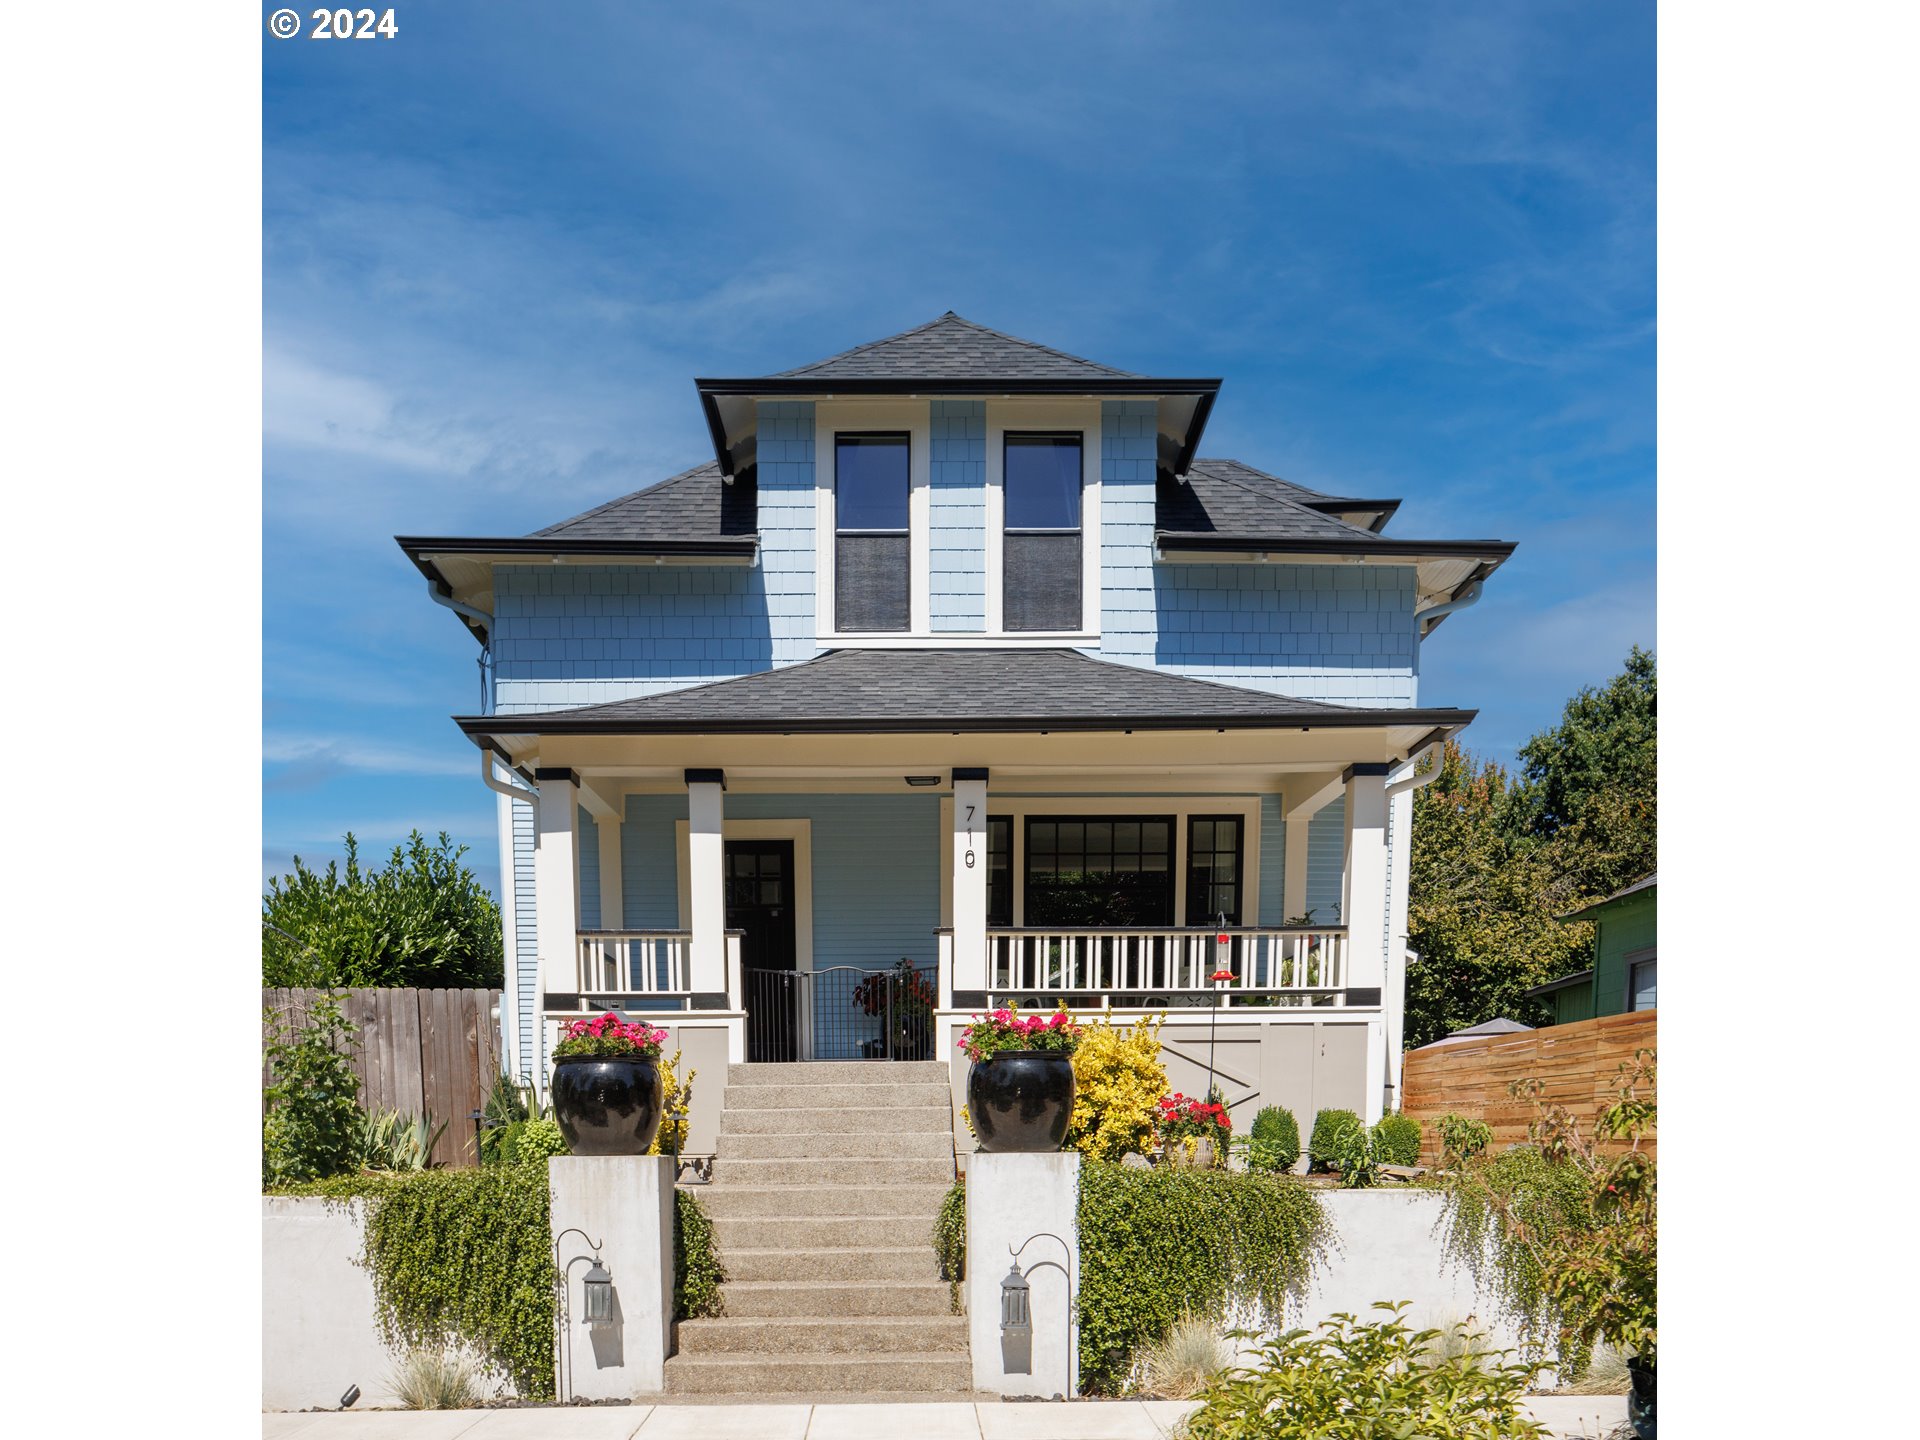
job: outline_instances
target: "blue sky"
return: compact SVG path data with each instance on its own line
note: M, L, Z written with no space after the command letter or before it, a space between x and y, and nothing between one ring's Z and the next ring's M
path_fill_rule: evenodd
M711 457L690 378L783 369L956 310L971 319L1138 372L1226 377L1204 448L1333 492L1406 498L1390 534L1521 541L1478 605L1424 645L1422 701L1479 707L1469 747L1503 757L1654 634L1654 7L1648 3L1284 6L1070 3L542 5L400 5L397 41L265 41L264 871L334 855L347 828L382 852L412 828L451 831L494 883L493 800L448 715L477 708L476 647L391 542L396 533L521 534Z

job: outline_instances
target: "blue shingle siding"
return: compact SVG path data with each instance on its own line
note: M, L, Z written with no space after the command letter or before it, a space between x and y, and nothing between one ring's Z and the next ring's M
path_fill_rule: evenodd
M602 702L753 673L772 667L776 654L759 570L728 566L545 566L497 567L493 652L498 712L511 713Z
M1155 634L1153 552L1155 520L1157 404L1152 401L1103 401L1102 408L1100 525L1102 605L1100 654L1102 658L1144 665L1153 664Z
M577 807L577 870L579 881L578 926L583 929L602 929L599 876L598 828L592 816L582 807Z
M1337 924L1343 921L1340 910L1342 900L1345 851L1345 800L1343 795L1315 813L1309 824L1307 882L1307 900L1315 924Z
M812 402L759 402L757 409L757 495L760 550L755 574L761 583L761 617L771 638L771 664L788 664L812 659L818 652L815 607L815 411Z
M679 929L678 861L676 843L676 823L689 817L686 794L627 795L621 829L622 898L627 929Z
M930 458L930 621L933 631L982 632L985 626L986 514L986 403L978 401L935 401L931 403Z

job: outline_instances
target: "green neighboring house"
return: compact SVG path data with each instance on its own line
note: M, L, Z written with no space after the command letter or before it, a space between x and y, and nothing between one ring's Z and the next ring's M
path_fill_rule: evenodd
M1528 997L1541 999L1554 1013L1554 1023L1566 1023L1656 1007L1657 967L1657 874L1650 874L1606 898L1558 918L1563 921L1593 921L1596 931L1594 967L1556 979L1524 992Z

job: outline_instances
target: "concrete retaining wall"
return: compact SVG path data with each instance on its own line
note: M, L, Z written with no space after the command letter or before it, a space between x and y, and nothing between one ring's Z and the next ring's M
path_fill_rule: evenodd
M316 1406L334 1408L351 1385L361 1388L356 1409L398 1405L388 1380L397 1358L379 1339L372 1277L357 1263L363 1254L363 1206L358 1200L342 1204L306 1197L264 1197L262 1233L262 1410L298 1410ZM482 1379L482 1393L512 1395L512 1384L496 1373Z

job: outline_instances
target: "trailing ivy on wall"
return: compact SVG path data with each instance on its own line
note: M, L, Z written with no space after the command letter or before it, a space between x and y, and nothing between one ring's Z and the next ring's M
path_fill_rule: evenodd
M372 1276L383 1342L398 1352L460 1343L472 1348L505 1373L522 1399L552 1400L555 1316L547 1166L537 1158L530 1163L385 1175L359 1174L282 1188L273 1192L365 1201L363 1264ZM724 1275L713 1241L712 1225L694 1193L675 1191L674 1298L676 1319L719 1315Z
M966 1237L966 1206L964 1180L954 1182L943 1199L935 1222L932 1239L941 1278L949 1282L951 1307L954 1314L962 1314L961 1287L964 1276Z
M1235 1305L1248 1308L1260 1322L1280 1323L1288 1291L1305 1280L1327 1230L1319 1202L1309 1188L1289 1179L1216 1170L1138 1169L1089 1161L1083 1163L1079 1202L1080 1365L1083 1389L1113 1393L1123 1385L1136 1347L1163 1334L1184 1311L1218 1314Z

